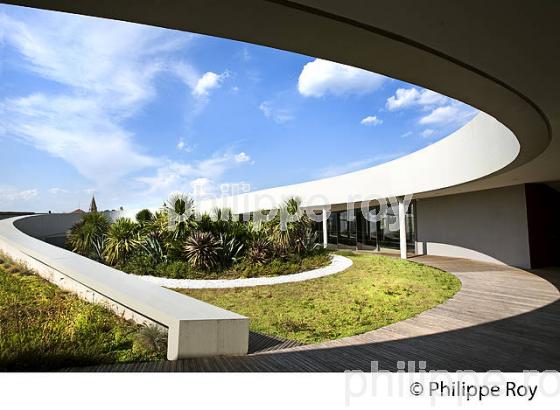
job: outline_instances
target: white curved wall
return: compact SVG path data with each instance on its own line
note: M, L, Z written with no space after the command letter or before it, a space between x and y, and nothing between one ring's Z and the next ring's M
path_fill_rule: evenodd
M508 187L431 198L419 199L416 204L418 253L471 259L526 268L531 268L531 260L528 227L525 186L517 185Z

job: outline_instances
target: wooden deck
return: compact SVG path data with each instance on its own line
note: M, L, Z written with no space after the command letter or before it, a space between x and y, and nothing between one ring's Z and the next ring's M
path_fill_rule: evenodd
M250 355L242 357L218 357L159 362L100 366L78 369L80 371L141 371L266 372L338 372L346 370L370 371L372 362L377 361L379 369L397 370L398 361L426 362L426 370L464 370L485 371L495 369L506 371L539 370L560 370L560 294L558 289L560 282L560 269L554 268L531 272L505 266L452 258L421 256L411 260L454 273L462 282L462 289L450 300L413 318L360 335L314 345L302 345L252 333L250 340Z

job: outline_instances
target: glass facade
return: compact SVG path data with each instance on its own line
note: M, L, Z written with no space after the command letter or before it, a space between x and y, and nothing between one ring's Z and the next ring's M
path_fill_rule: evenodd
M366 219L359 208L351 211L332 211L327 222L328 236L328 243L343 247L353 247L360 249L380 250L385 249L400 249L400 233L398 217L394 210L389 205L386 216L379 221L373 222ZM416 233L415 214L415 204L413 200L409 206L405 217L407 238L407 250L413 252L415 249ZM379 212L379 206L373 206L369 208L372 215ZM317 230L322 231L322 221L317 224Z

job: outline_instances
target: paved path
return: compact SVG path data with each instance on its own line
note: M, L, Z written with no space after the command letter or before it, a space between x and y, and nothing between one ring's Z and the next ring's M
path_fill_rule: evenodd
M454 273L462 282L462 288L453 298L438 306L409 319L360 335L314 345L295 346L272 338L264 349L258 348L254 334L250 355L243 357L227 357L187 359L177 361L91 367L82 370L97 371L319 371L370 370L372 361L377 361L380 369L396 370L398 361L426 361L426 369L484 371L494 369L505 371L560 369L560 268L531 272L510 267L462 259L422 256L411 260Z

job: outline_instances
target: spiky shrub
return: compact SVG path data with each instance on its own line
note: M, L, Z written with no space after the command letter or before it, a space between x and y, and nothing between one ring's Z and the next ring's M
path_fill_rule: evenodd
M244 251L244 244L237 238L235 236L222 233L219 237L220 248L218 254L220 264L222 268L227 268L236 263L237 263L242 256L242 252Z
M141 242L138 231L138 225L128 218L119 218L111 225L108 231L105 249L103 254L105 261L112 265L125 262L128 256L138 247Z
M213 234L216 234L215 225L216 225L209 214L207 213L203 213L203 215L202 213L196 222L195 221L197 231L205 232L209 232Z
M284 259L289 257L292 253L306 253L302 246L305 241L306 232L312 227L312 220L300 209L300 200L296 198L291 198L284 203L277 213L274 219L264 224L263 230L272 243L276 256Z
M184 246L184 253L188 262L198 269L206 270L210 270L216 267L219 260L219 256L218 254L221 249L220 242L209 232L193 231L190 236L186 240Z
M322 248L318 242L318 233L311 228L304 228L306 229L298 230L293 237L293 248L295 252L301 255L310 254Z
M158 353L165 352L167 348L167 333L159 327L155 325L151 324L142 327L134 336L134 348L138 348L145 350L149 352Z
M103 261L103 255L105 248L106 242L106 238L107 240L106 234L103 234L95 239L93 242L93 249L90 257L93 259L97 261Z
M102 213L94 212L83 214L81 219L71 228L67 235L67 243L71 249L75 252L88 257L97 258L103 250L104 238L109 228L110 223L108 218Z
M167 257L164 246L164 239L159 232L155 231L150 231L145 235L141 237L138 246L137 252L138 252L150 258L153 264L158 264L166 261Z
M169 230L169 215L165 209L161 209L156 211L149 223L146 224L150 232L154 232L159 233L160 237L164 237L168 235L170 231Z
M168 214L168 218L172 223L169 225L173 227L171 234L172 239L182 241L186 238L191 230L196 226L195 221L195 209L194 200L187 195L180 193L176 193L171 196L165 204L165 210Z
M257 265L264 265L272 259L274 253L273 248L273 244L269 240L264 237L259 237L253 240L247 252L247 257L250 262Z
M137 222L142 225L144 225L154 220L154 216L152 213L149 209L142 209L137 213L135 217Z

